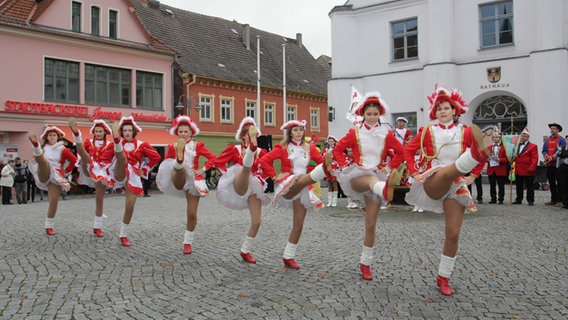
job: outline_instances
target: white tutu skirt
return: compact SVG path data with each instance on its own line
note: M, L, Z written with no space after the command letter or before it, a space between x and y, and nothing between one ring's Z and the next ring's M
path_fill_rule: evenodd
M40 181L38 174L38 164L33 157L29 162L28 166L34 178L37 187L42 190L47 191L48 189L48 184L52 184L57 185L61 187L62 191L69 191L71 186L68 180L66 179L65 174L62 169L56 168L50 164L50 177L48 181Z
M92 188L95 188L96 182L100 182L108 187L114 187L116 182L113 177L111 173L111 168L113 168L113 163L104 165L94 161L91 159L87 166L88 172L90 173L89 175L85 174L82 168L82 159L79 157L75 167L78 169L79 174L77 179L77 183L81 185L85 185Z
M352 200L356 200L364 203L365 197L366 196L370 197L372 201L379 203L383 205L387 205L388 204L383 202L379 196L370 190L363 193L359 193L352 189L351 184L351 180L358 177L363 176L373 176L377 177L380 181L387 181L388 176L382 172L369 169L364 169L355 164L351 164L351 165L344 169L340 171L336 171L337 180L343 190L344 194L352 198Z
M156 183L159 190L165 194L170 196L184 198L186 197L186 193L196 196L204 196L208 194L207 186L204 180L195 180L194 172L185 167L186 181L181 191L176 189L172 181L172 176L176 159L170 158L165 160L160 164L156 178Z
M233 184L235 178L241 171L243 167L237 164L230 167L221 177L218 183L216 197L220 204L235 210L241 210L249 207L247 201L250 196L254 194L260 200L262 205L266 205L271 202L271 198L264 192L267 186L266 182L260 179L261 178L251 174L249 176L248 189L244 195L239 195L235 192Z
M319 198L311 191L306 187L299 193L291 199L286 199L282 196L287 193L282 191L286 186L291 187L295 182L298 177L294 175L290 175L280 183L276 183L274 195L275 194L276 199L272 202L280 207L291 208L293 207L293 203L296 199L300 199L301 204L307 209L310 210L317 211L323 207L323 204Z
M467 208L473 203L471 195L467 187L464 177L457 178L452 184L448 192L438 200L433 199L428 196L424 190L424 182L435 173L448 165L440 165L433 167L417 177L406 195L405 200L408 204L417 206L422 209L438 213L443 213L443 201L446 199L454 199L461 205Z
M140 196L144 195L144 192L142 183L141 178L136 172L134 167L129 163L127 163L127 169L126 176L124 181L118 181L114 184L114 188L117 189L122 187L127 188L130 192ZM113 162L109 172L113 175L111 176L114 177L114 170L115 172L116 163Z

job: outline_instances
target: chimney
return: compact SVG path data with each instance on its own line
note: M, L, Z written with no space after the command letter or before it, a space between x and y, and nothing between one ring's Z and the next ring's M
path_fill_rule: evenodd
M244 44L247 50L249 50L251 49L250 42L250 28L249 24L244 24L243 40L243 44Z
M160 2L157 0L148 0L148 5L150 8L159 9L160 7Z
M301 33L297 33L296 36L296 41L299 48L303 48L302 38L302 34Z

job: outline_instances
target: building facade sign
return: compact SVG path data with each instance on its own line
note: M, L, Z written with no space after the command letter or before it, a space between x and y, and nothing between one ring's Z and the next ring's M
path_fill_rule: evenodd
M5 112L42 115L57 116L63 116L67 117L71 116L78 117L89 117L90 120L99 119L118 120L123 116L123 112L117 111L105 111L103 107L99 106L93 109L91 114L89 106L75 105L71 105L56 103L34 102L7 100L5 103ZM138 121L161 122L167 122L168 120L166 115L159 113L154 113L148 114L140 112L131 112L131 116Z

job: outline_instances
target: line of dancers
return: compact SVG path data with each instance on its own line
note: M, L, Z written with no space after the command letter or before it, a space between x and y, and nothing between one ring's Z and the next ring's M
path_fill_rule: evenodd
M453 294L449 282L455 263L464 211L473 201L466 185L474 180L464 178L464 174L471 172L475 178L478 163L486 161L488 156L482 142L482 133L477 126L454 125L453 117L467 112L468 108L458 91L437 87L429 98L431 126L423 127L405 148L392 131L381 123L381 118L389 112L389 107L378 92L367 93L360 104L354 108L354 113L364 120L348 131L328 152L319 153L315 145L306 143L306 120L292 120L283 124L284 138L269 151L258 147L258 137L261 133L254 119L247 117L242 120L234 137L240 144L231 144L216 157L202 142L194 141L200 130L188 115L174 118L170 132L177 140L168 146L165 158L159 165L156 183L159 190L169 196L185 198L187 222L182 241L184 254L192 254L200 199L209 193L204 177L205 171L215 168L222 173L216 195L218 202L233 210L249 209L250 226L240 247L240 255L247 263L257 263L253 255L254 243L261 224L262 207L271 203L292 210L292 226L282 257L285 267L298 270L301 266L295 259L307 211L321 208L321 202L310 190L310 185L323 179L339 182L347 196L365 204L364 234L359 265L363 280L373 280L372 265L375 248L377 222L381 207L392 200L394 189L399 183L406 163L414 182L406 197L407 203L432 211L445 213L445 238L436 281L441 293L445 295ZM58 141L66 135L60 128L48 126L41 135L41 144L34 133L29 133L34 159L29 163L39 188L48 191L49 203L44 229L49 236L55 235L55 219L60 192L70 187L65 175L76 166L79 172L78 182L96 189L96 204L93 232L97 237L103 237L104 195L107 188L125 188L125 206L119 237L121 244L126 247L131 246L128 231L137 198L143 195L142 181L160 161L160 155L151 145L136 138L142 130L132 117L124 117L110 127L104 120L95 120L90 130L91 137L84 139L73 118L68 121L77 147L78 158ZM265 193L268 177L275 181L275 192L272 199ZM275 172L274 162L280 160L281 172ZM352 158L345 157L346 149L352 152ZM199 165L201 156L207 159L204 165ZM384 158L387 151L391 160L385 163ZM331 194L330 203L334 203L335 194Z

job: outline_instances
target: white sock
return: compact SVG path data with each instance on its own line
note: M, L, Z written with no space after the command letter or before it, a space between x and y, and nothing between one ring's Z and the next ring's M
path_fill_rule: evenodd
M177 159L174 163L174 169L178 169L179 170L183 169L184 165L183 161L182 163L177 162Z
M126 224L122 223L121 226L119 236L119 238L126 237L127 237L127 232L128 224Z
M253 166L256 153L256 151L251 151L249 147L245 150L245 154L243 160L243 166L249 168Z
M101 229L103 224L103 217L101 216L102 217L95 216L94 221L94 228L97 229Z
M374 184L372 192L376 194L382 198L383 198L383 190L386 185L387 184L383 181L379 181Z
M468 148L455 162L455 163L457 170L464 174L470 172L478 163L479 162L472 157L471 152Z
M55 218L46 218L45 224L45 228L54 228L55 220Z
M41 146L36 147L32 145L32 152L34 157L36 157L40 156L43 152L42 148L41 147Z
M123 150L122 144L120 141L119 143L115 143L114 145L114 149L115 153L122 152Z
M364 244L362 247L362 252L360 260L360 263L366 265L366 266L370 266L372 262L373 258L373 247L366 247Z
M442 254L441 257L438 274L446 278L450 278L455 264L456 257L449 257Z
M249 253L251 250L252 249L255 238L247 236L246 236L244 241L241 247L241 252L245 253Z
M293 244L289 242L288 242L285 248L283 258L286 259L291 259L295 257L296 250L297 246L297 244Z
M323 164L319 164L315 169L310 172L310 178L315 181L319 181L326 177L326 175L323 169Z
M192 243L194 239L194 233L195 232L186 230L184 234L184 237L183 244L192 244Z
M73 133L74 142L78 144L83 142L82 138L82 134L80 130L79 133L78 137L77 135L76 137Z

